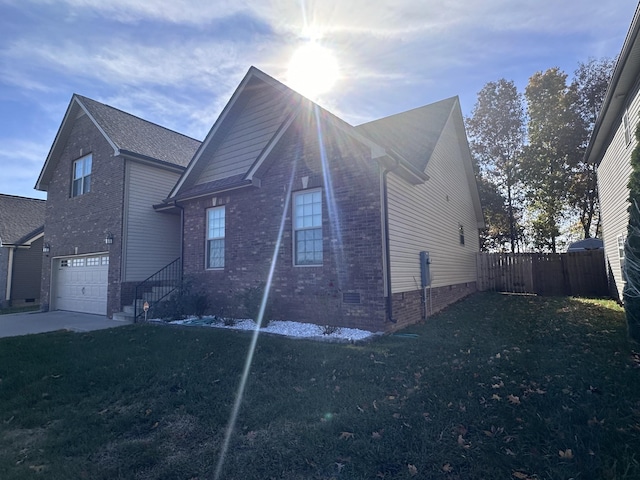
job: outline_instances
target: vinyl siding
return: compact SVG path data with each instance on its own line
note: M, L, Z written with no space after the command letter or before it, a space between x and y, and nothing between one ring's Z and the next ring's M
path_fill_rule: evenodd
M16 301L23 301L27 299L34 299L39 300L40 294L40 285L42 266L42 258L43 236L32 242L29 248L17 248L14 253L13 274L13 283L11 293L11 300Z
M123 256L123 282L142 281L181 255L180 248L181 220L179 215L156 212L152 206L166 198L178 179L180 174L130 161L127 164L127 172L125 224L125 240Z
M630 144L626 145L622 116L618 121L617 129L608 147L598 168L598 182L603 234L607 267L613 276L618 296L622 299L623 280L617 245L617 236L626 235L628 222L628 191L627 184L631 171L630 156L636 144L634 133L636 126L640 118L640 95L636 86L631 102L627 107L631 140Z
M281 95L274 95L272 90L265 89L255 93L245 107L226 136L212 154L211 158L195 183L202 184L232 176L246 173L273 136L282 122L284 112ZM205 153L206 156L212 153Z
M453 121L450 117L425 171L431 178L423 184L412 187L390 173L388 178L390 245L392 292L397 293L420 289L420 274L419 251L429 251L431 262L432 287L438 287L476 281L476 268L475 259L478 248L477 221L462 160L462 155ZM459 241L459 224L464 226L465 244L461 245Z

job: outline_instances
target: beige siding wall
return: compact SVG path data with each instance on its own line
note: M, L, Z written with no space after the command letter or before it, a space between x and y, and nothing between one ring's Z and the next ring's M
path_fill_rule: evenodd
M634 133L637 124L640 119L640 97L637 86L632 101L627 107L631 140L630 145L626 144L624 129L622 118L618 119L618 127L612 140L598 168L598 184L601 207L602 225L607 265L613 275L618 295L622 297L623 281L617 243L617 236L626 235L628 220L628 190L627 185L631 169L630 160L631 154L636 144Z
M170 191L179 178L179 174L135 162L127 161L125 212L125 236L123 258L123 281L127 282L142 281L181 255L180 248L181 220L179 215L156 212L152 207L167 197Z
M431 261L432 287L438 287L476 281L476 254L479 250L478 245L477 221L462 160L462 155L452 120L450 118L425 172L431 177L423 185L411 186L389 173L389 216L392 289L394 293L420 289L419 251L429 251ZM461 245L459 239L459 224L464 228L465 244Z
M280 95L274 95L272 89L264 89L264 91L256 92L244 108L232 128L219 146L212 153L213 157L207 162L207 166L200 175L195 184L201 184L245 173L257 158L282 122L283 110L281 103L282 99ZM211 153L205 152L203 156Z

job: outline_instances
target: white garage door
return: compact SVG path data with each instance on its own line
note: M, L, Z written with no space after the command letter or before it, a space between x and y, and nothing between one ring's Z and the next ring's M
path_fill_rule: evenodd
M107 314L107 293L109 256L97 256L65 258L56 259L54 263L54 291L55 298L54 309L80 312L103 315Z

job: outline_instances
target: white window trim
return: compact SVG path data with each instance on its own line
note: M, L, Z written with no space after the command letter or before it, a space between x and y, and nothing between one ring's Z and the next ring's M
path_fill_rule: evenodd
M623 279L626 281L624 271L625 257L625 253L624 249L626 241L626 234L619 234L616 239L618 254L619 265Z
M205 241L205 270L224 270L226 264L225 260L226 252L226 212L225 205L215 207L206 209L206 217L205 226L206 230ZM224 212L223 236L219 237L209 237L209 215L211 211L216 211L216 210ZM223 247L222 266L218 266L212 267L209 266L209 241L214 240L219 240L223 240Z
M322 188L314 188L310 189L302 190L293 193L292 204L292 262L294 267L307 268L311 267L312 268L322 267L324 262L324 241L323 239L322 259L322 263L304 264L297 264L297 238L296 233L300 231L320 228L322 234L323 229L322 222L323 224L324 213L321 213L321 223L319 227L296 228L296 197L302 195L311 194L317 192L321 192L321 207L323 210Z
M93 167L92 154L89 154L77 159L73 161L72 169L71 196L72 198L79 197L90 192L91 190L91 178ZM82 162L82 176L76 178L76 165L80 162ZM80 180L81 190L79 193L75 194L74 188L76 180ZM85 172L85 168L88 158L91 162L91 169L89 172ZM85 191L85 178L89 177L89 187L88 191Z

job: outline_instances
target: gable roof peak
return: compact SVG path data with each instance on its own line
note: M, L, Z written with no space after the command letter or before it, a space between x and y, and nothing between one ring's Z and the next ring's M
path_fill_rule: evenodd
M87 97L74 93L71 99L35 186L37 190L46 191L57 162L65 147L80 113L83 111L113 149L115 155L123 155L174 168L185 168L201 142L187 136Z

